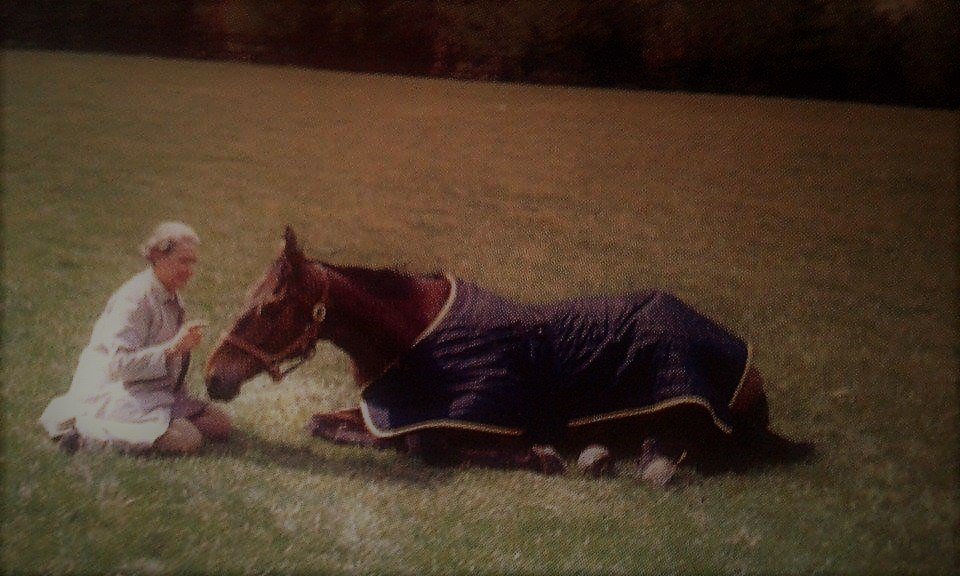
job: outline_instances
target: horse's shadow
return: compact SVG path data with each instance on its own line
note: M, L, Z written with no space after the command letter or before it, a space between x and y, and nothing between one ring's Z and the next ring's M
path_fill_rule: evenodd
M205 451L208 455L243 460L261 467L281 467L314 475L325 475L423 487L435 486L453 481L458 473L458 467L430 465L394 450L338 445L307 437L301 444L276 441L249 431L235 430L229 441L208 446ZM749 448L715 445L714 449L697 455L687 473L700 478L731 473L746 475L760 474L774 466L809 463L817 458L814 444L807 442L796 442L775 434L767 437L763 443Z
M820 456L814 442L793 440L774 432L768 431L762 435L745 442L717 442L710 449L695 455L694 467L702 476L711 476L732 473L740 475L749 475L760 474L776 467L795 465L807 465L816 462Z
M395 451L337 445L307 438L303 444L293 444L269 439L248 431L234 430L229 441L210 445L205 450L207 455L243 460L258 466L269 467L277 466L314 475L330 475L340 477L360 477L368 480L383 481L418 486L429 486L450 481L456 471L449 468L426 466Z

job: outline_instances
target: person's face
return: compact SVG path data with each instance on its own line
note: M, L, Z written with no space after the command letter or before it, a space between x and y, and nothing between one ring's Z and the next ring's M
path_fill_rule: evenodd
M179 242L172 251L166 254L161 254L154 260L153 265L157 276L167 289L175 292L184 287L194 274L194 267L198 260L198 248L193 242Z

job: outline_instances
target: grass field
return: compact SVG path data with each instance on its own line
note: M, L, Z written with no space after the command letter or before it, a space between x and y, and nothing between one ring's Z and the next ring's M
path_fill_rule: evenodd
M958 280L958 113L816 102L455 82L145 58L10 51L3 53L3 92L2 565L10 573L348 572L457 573L956 573L958 551ZM306 438L301 428L311 413L355 404L345 357L329 347L282 385L255 380L229 408L240 430L235 440L191 458L125 457L108 452L64 455L44 436L35 421L50 398L65 391L79 354L106 299L121 282L143 267L135 248L154 223L167 217L189 221L203 238L201 267L185 296L193 316L210 320L213 335L227 326L246 288L278 250L284 224L293 224L309 254L336 262L446 270L526 301L654 286L670 289L754 342L769 381L775 426L788 435L818 443L815 463L704 477L687 473L687 483L665 492L651 491L625 474L603 481L488 470L427 468L397 455L323 444ZM193 366L189 384L200 393L200 366Z

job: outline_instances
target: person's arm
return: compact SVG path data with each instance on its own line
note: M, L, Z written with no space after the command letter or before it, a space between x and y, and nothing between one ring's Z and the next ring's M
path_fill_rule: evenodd
M147 345L148 328L152 312L147 300L142 298L136 300L120 298L108 312L108 349L110 357L109 369L113 378L127 382L158 379L168 375L168 360L179 353L176 344L178 340L177 336L165 342Z

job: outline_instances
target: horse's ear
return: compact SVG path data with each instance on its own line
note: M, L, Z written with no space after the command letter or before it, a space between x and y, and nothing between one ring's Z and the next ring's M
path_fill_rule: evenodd
M299 276L303 270L306 260L304 253L300 247L296 236L292 228L288 225L285 230L284 235L285 245L284 250L284 254L292 269L295 275Z
M298 243L296 235L291 226L287 225L285 228L283 237L288 247L292 246L297 247Z

